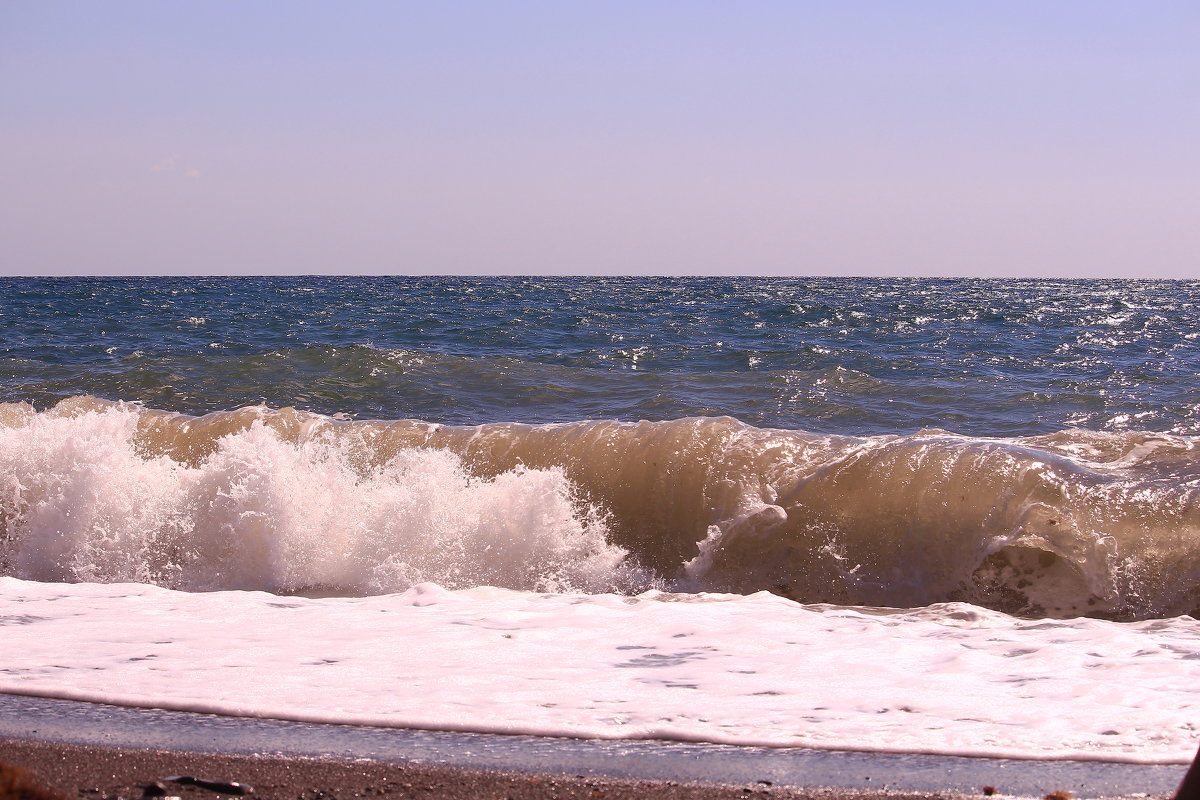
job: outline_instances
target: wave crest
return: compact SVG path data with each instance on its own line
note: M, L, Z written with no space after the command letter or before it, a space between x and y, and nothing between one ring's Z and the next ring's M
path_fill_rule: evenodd
M40 413L20 403L0 406L0 514L4 523L1 556L6 573L41 580L133 580L191 589L226 588L367 593L395 591L425 580L456 587L488 584L530 590L635 591L657 584L687 591L773 591L800 601L908 607L958 599L1017 614L1140 618L1195 612L1200 608L1200 513L1197 508L1200 466L1194 437L1070 430L1035 438L981 439L932 430L902 436L850 437L756 428L729 418L691 418L660 422L587 421L547 425L504 423L455 428L411 420L342 421L292 409L245 408L196 418L80 397Z
M43 414L8 406L0 419L0 519L4 520L0 564L7 574L40 581L142 582L189 590L251 589L301 593L372 594L399 591L429 580L450 588L487 585L544 591L634 591L650 586L649 575L627 559L625 551L608 543L604 515L577 498L561 469L512 469L488 478L469 475L458 455L445 451L406 448L379 464L368 463L347 442L310 427L298 441L286 415L247 409L193 424L189 419L78 399ZM189 459L167 453L191 449Z

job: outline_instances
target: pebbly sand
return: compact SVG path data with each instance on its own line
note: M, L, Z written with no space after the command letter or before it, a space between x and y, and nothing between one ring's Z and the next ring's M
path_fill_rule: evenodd
M841 789L777 787L763 783L739 785L502 772L437 765L404 764L329 759L185 753L162 750L139 750L0 739L0 761L32 771L46 788L65 797L94 798L142 798L145 786L168 776L189 775L248 784L252 789L252 796L264 800L336 800L362 797L444 799L485 798L535 800L546 798L586 798L590 800L718 800L753 797L865 800L869 798L961 798L967 795L845 790ZM168 794L190 800L208 800L232 795L219 795L203 789L167 783Z

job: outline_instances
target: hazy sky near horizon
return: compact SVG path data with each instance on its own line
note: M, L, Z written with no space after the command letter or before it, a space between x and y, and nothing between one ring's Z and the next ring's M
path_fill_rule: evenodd
M0 243L3 274L293 274L297 273L962 275L1200 277L1200 3L1089 0L854 0L750 2L408 2L3 0L0 4Z

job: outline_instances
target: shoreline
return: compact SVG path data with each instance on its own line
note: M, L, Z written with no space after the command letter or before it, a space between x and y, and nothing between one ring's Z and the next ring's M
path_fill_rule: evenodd
M831 800L905 799L922 797L960 800L971 795L948 792L914 792L854 790L825 787L779 787L766 782L734 784L615 778L599 776L511 772L440 765L265 755L239 755L82 746L52 742L0 739L0 761L31 771L43 786L68 798L120 798L128 800L143 797L143 787L166 776L191 775L217 781L236 781L253 789L248 796L265 800L337 800L360 797L415 798L510 798L514 800L542 800L546 798L602 798L606 800L731 800L735 798L827 798ZM199 788L166 784L169 794L189 800L224 797Z
M0 694L0 761L30 769L67 797L136 799L142 797L140 785L172 775L194 775L212 780L245 782L255 786L257 798L311 800L375 795L392 797L635 798L827 797L842 800L919 797L981 798L989 785L1001 796L1036 797L1062 791L1076 798L1171 798L1188 767L1181 765L1136 765L1101 762L1036 761L723 746L642 740L612 741L454 733L303 723L108 706L83 702ZM186 799L216 798L207 791L169 787L168 794Z

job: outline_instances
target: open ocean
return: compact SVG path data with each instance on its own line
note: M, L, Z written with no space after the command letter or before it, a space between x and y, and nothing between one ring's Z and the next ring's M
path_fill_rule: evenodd
M1200 282L767 278L303 278L4 279L0 290L0 691L242 715L443 729L976 755L1188 763L1200 736L1200 398Z

